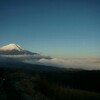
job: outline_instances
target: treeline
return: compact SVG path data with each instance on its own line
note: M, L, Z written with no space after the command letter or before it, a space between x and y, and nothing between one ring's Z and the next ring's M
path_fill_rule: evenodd
M45 79L46 80L47 80L52 83L53 82L58 83L56 84L60 84L66 87L76 88L77 89L91 91L100 93L100 88L99 84L100 86L100 80L99 82L100 78L100 71L93 70L95 71L63 71L59 72L61 71L57 72L59 71L55 72L46 72L40 73L41 78Z
M16 69L2 68L4 67L0 68L1 77L0 82L2 82L0 89L0 100L12 100L14 100L10 98L14 98L14 94L15 92L15 96L20 95L19 100L100 100L100 79L100 71L90 71L82 70L76 71L78 70L64 70L58 71L60 70L40 71L33 70L31 71ZM4 82L3 82L2 78L5 78ZM3 88L2 86L3 83ZM9 89L10 91L7 90ZM10 97L9 95L10 93ZM8 98L9 96L9 99Z

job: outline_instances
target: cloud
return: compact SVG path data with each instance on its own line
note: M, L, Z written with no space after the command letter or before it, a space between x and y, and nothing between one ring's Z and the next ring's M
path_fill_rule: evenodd
M91 70L96 69L94 70L98 69L97 70L99 69L100 71L100 58L66 58L68 59L60 58L51 58L47 56L39 55L12 55L14 56L10 55L5 55L7 56L0 56L0 61L18 61L34 64L39 64L52 66L56 66L66 68L71 68L86 69Z
M59 58L55 58L51 59L47 60L49 59L41 59L37 62L42 63L48 65L54 65L55 67L55 65L60 67L69 68L78 68L91 70L96 69L100 69L100 59L98 58L86 58L88 59L84 58L71 58L65 59L61 58L63 59Z
M13 59L21 61L28 60L33 60L31 61L35 60L38 60L43 58L47 59L51 59L50 58L49 56L37 55L38 54L34 55L0 55L0 58L3 59Z

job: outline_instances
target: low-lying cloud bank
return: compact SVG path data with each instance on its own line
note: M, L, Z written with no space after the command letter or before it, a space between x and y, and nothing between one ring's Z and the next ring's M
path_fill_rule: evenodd
M81 69L96 70L100 70L100 58L69 58L65 59L61 58L51 58L47 56L37 55L32 56L34 55L13 55L15 56L8 55L10 56L6 55L8 56L4 55L6 56L0 56L0 61L18 61L34 64L40 64L52 66L56 66L66 68L76 68Z
M47 59L40 59L39 62L41 63L53 65L56 65L60 67L69 68L76 68L83 69L94 70L92 69L98 70L99 69L100 71L100 59L98 58L89 58L91 59L87 58L88 59L84 58L74 58L70 59L72 58L64 59L58 58L54 58L49 60Z

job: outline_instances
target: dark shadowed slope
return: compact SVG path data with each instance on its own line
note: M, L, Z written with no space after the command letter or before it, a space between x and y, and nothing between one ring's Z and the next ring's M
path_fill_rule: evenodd
M7 100L24 100L22 99L20 94L12 84L7 80L3 80L3 82L2 86L4 91L5 91L7 98Z

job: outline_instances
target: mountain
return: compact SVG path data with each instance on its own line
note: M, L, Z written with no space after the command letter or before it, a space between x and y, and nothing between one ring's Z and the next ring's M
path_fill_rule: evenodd
M17 44L11 44L1 47L0 48L0 55L38 55L38 53L34 53L24 49Z
M1 47L0 48L0 62L21 62L34 63L38 63L36 62L40 63L39 60L42 59L51 59L51 57L39 54L40 53L35 53L27 50L23 48L17 44L8 44L8 45Z

